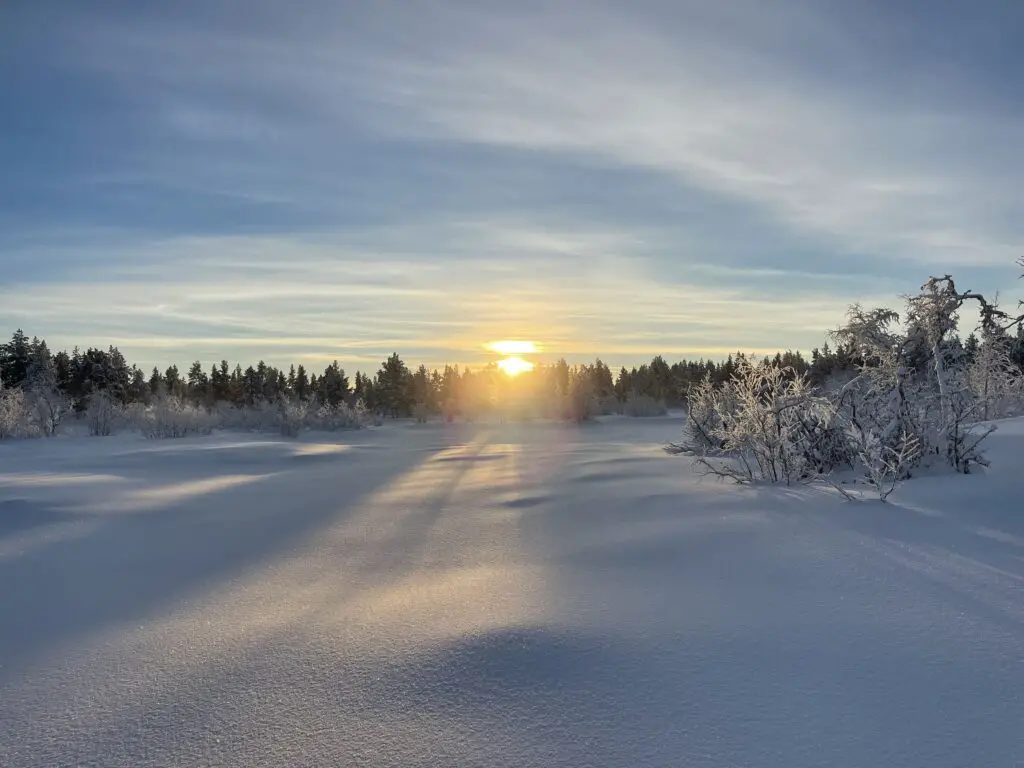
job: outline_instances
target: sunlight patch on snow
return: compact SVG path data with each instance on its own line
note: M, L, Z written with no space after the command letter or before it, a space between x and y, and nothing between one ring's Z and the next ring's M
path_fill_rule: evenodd
M128 509L141 510L233 488L264 480L273 474L262 474L260 475L228 475L178 483L128 493L122 498Z
M1024 537L1018 536L994 529L982 527L975 530L975 532L978 536L1024 548Z
M347 444L312 443L296 446L293 450L293 456L318 456L342 454L352 450L354 446Z
M124 482L125 478L116 475L104 474L69 474L37 472L29 473L14 473L0 474L0 487L46 487L93 484Z
M404 643L431 644L518 625L536 619L537 601L528 598L543 593L544 580L539 568L484 566L444 570L431 573L428 578L421 572L409 576L397 583L363 593L337 617L348 629L402 638ZM394 647L380 650L386 653L394 651Z

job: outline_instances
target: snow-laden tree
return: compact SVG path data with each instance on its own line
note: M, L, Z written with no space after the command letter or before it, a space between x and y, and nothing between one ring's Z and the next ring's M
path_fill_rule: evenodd
M4 387L2 378L0 381L0 439L34 437L39 434L34 423L30 406L22 389Z
M204 408L171 395L162 395L149 404L137 403L130 407L126 415L130 423L139 430L143 437L154 439L180 438L192 435L209 435L219 423L216 415Z
M278 405L278 428L281 435L285 437L297 438L306 425L307 414L309 408L307 403L298 399L280 398Z
M1024 374L1012 357L1014 339L1002 330L989 330L982 331L982 339L967 360L966 382L973 396L981 405L981 418L985 421L1019 414L1024 404Z
M848 309L846 325L830 333L834 340L851 351L856 362L856 375L833 396L839 423L847 439L842 451L851 465L860 465L865 477L883 499L890 494L898 481L905 479L921 457L924 447L914 406L908 396L907 368L904 361L907 339L896 329L900 314L888 308L864 309L858 304Z
M85 414L90 436L110 436L117 430L119 422L123 416L122 409L112 396L105 391L98 391L89 396Z
M38 384L28 389L26 400L32 412L34 422L43 436L50 437L56 435L59 427L64 419L72 410L70 399L55 387Z
M41 435L49 437L55 435L63 419L71 410L72 405L69 397L59 389L58 374L56 364L45 343L37 340L33 342L33 354L23 386L25 393L25 404L30 411L35 427Z
M1023 321L1024 316L1012 317L982 295L972 291L958 291L951 276L931 277L923 286L919 294L908 298L908 341L915 341L929 351L926 371L931 378L923 378L920 398L928 430L927 447L944 456L950 466L965 474L974 465L987 465L981 443L996 427L978 425L1012 403L1020 384L1006 344L1009 329ZM960 309L968 302L975 302L979 308L983 341L973 362L954 338Z

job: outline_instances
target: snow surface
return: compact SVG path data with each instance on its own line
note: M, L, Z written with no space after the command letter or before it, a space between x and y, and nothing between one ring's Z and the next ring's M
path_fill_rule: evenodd
M906 485L889 505L845 502L820 490L734 487L692 475L685 458L666 456L659 445L676 437L680 422L671 418L576 425L392 425L379 430L289 442L229 435L151 443L135 437L59 439L0 445L0 766L638 766L1007 766L1024 764L1024 422L1007 422L991 440L995 460L988 476L936 477Z

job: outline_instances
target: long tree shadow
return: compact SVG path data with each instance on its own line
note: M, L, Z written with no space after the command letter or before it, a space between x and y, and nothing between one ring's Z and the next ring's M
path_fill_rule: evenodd
M98 524L80 537L54 542L0 562L0 660L0 679L14 666L107 625L159 614L161 604L191 594L286 550L314 530L350 515L360 501L433 455L419 450L394 450L382 462L380 453L345 455L333 463L322 462L313 466L295 462L295 468L247 485L154 506L145 513L100 515Z
M57 505L22 498L0 500L0 540L13 535L30 531L44 526L73 521L80 518L73 513L63 509Z

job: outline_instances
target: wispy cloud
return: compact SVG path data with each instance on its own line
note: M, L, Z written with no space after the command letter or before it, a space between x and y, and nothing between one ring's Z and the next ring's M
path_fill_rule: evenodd
M198 6L68 5L56 25L42 25L29 9L16 17L31 44L10 49L23 59L10 92L56 98L21 98L0 158L8 172L0 183L1 321L68 343L117 342L143 359L319 356L371 360L396 348L430 362L477 359L489 339L521 336L546 340L550 349L634 360L654 352L697 354L816 345L852 300L877 301L913 288L928 272L954 270L987 291L1013 281L1012 261L1024 251L1024 215L1017 189L1024 172L1024 108L1015 89L1024 68L1010 31L1022 12L1011 4L978 5L860 2L571 2L310 3L295 13L276 4L215 1Z
M770 23L760 35L753 26L776 16L778 6L744 5L751 17L737 25L735 16L666 28L642 14L556 9L553 13L495 20L493 10L463 13L464 43L439 47L431 61L379 59L376 78L367 81L363 97L378 104L376 130L392 126L416 135L560 152L672 174L685 184L753 202L798 231L827 237L831 247L844 254L880 251L925 262L1004 263L1024 247L1024 226L1012 192L1024 166L1017 148L1024 137L1020 115L996 106L946 98L920 103L912 81L890 91L881 81L875 91L843 90L844 83L816 74L813 60L792 58L803 34L814 35L816 54L869 63L874 53L821 16L822 5L801 6L800 22L783 31ZM1002 159L1001 165L964 163L970 157Z
M644 262L619 255L619 244L630 238L609 233L589 235L476 223L444 234L435 227L426 234L449 247L453 257L440 263L409 256L398 247L372 254L335 243L285 238L181 238L147 246L148 261L133 263L131 246L115 253L106 250L105 281L82 282L74 271L65 279L27 285L17 283L0 288L0 319L32 329L60 344L73 344L83 337L116 343L147 365L165 362L171 354L187 354L208 361L261 356L282 363L295 356L374 363L394 348L428 363L477 363L489 357L484 348L487 341L509 337L542 340L548 358L564 355L574 359L600 354L615 362L628 363L657 353L723 355L736 349L774 349L782 337L803 348L821 342L822 330L838 321L843 304L834 295L817 292L794 293L782 304L760 287L726 287L697 273L689 282L665 282L637 267ZM91 249L81 254L87 262L99 256ZM861 284L858 295L876 298ZM67 318L79 318L74 328L67 328Z

